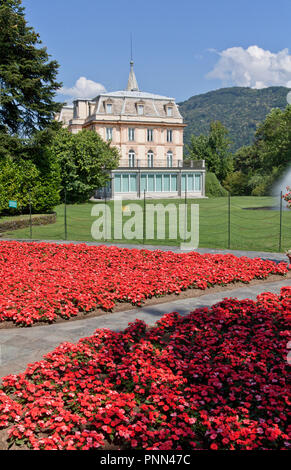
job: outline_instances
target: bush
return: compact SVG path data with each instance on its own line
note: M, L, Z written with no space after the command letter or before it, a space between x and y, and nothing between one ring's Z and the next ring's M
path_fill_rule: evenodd
M205 192L207 197L224 197L228 195L228 193L226 189L222 186L214 173L210 172L206 172Z
M251 195L254 196L270 196L272 193L272 189L274 180L274 176L272 175L255 175L250 179L249 184L250 188L252 188Z
M51 164L48 160L48 167L44 173L41 173L34 163L30 161L22 159L15 161L8 159L0 163L0 212L10 214L19 214L29 212L29 202L31 199L32 211L35 213L42 213L49 212L60 202L59 191L60 179L58 166ZM17 209L9 209L9 200L17 200Z
M247 195L248 193L248 182L249 180L247 175L242 173L241 171L236 171L231 173L225 178L225 179L223 183L224 188L232 194L230 195L236 196Z

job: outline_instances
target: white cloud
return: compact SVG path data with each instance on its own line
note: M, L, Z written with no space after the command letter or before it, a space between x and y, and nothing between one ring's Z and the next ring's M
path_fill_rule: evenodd
M63 87L59 89L59 93L66 96L70 97L71 101L78 98L83 99L91 99L98 95L98 94L106 91L105 87L101 84L88 79L85 77L80 77L76 82L74 86L70 88L68 87Z
M245 48L239 47L234 47L223 50L222 52L212 51L217 53L220 57L213 69L205 77L212 79L220 79L224 85L229 84L246 87L257 88L264 88L270 86L284 86L291 87L291 56L287 48L275 53L263 49L255 45Z

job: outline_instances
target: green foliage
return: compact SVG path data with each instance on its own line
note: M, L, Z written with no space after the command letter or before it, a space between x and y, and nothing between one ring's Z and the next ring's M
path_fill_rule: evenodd
M233 166L232 161L232 156L230 149L231 142L229 138L227 129L219 122L211 122L208 136L201 135L197 136L192 135L190 144L187 148L188 152L187 159L204 159L207 170L216 174L217 178L221 181L226 177L228 173L232 171Z
M21 159L18 161L8 160L0 162L0 214L7 213L15 214L20 213L27 213L29 210L29 201L31 200L32 209L34 213L49 212L60 202L59 193L59 187L60 181L59 168L53 160L52 163L48 157L47 170L43 175L33 162ZM9 209L9 200L16 200L18 204L17 209Z
M24 11L20 0L1 0L0 7L0 132L7 135L30 136L38 129L43 129L50 125L55 113L60 109L61 104L53 101L56 93L61 84L56 81L58 66L57 61L50 61L45 47L40 47L41 43L39 36L32 27L28 26L24 15Z
M245 87L231 87L216 90L206 93L194 96L179 104L179 109L187 125L185 129L184 136L185 144L190 144L191 139L191 135L208 134L209 126L212 121L219 121L229 130L229 137L233 143L230 150L234 151L243 146L247 146L253 143L256 130L273 108L279 108L283 110L287 105L286 97L289 89L282 87L270 87L262 89L253 89Z
M226 189L222 186L214 173L208 172L206 173L205 190L206 196L210 198L213 197L223 197L227 196L228 193Z
M111 146L109 142L104 142L97 132L89 130L84 130L76 134L72 134L66 129L61 129L56 135L50 148L50 152L58 161L62 171L62 188L66 188L68 202L82 202L88 200L95 189L104 187L109 180L109 174L110 170L117 168L119 161L119 153L116 147ZM64 190L61 195L64 196Z
M41 47L41 41L33 28L27 25L21 0L0 0L0 208L0 212L22 213L29 212L29 190L34 213L51 211L54 206L59 203L60 179L60 169L58 161L46 150L56 130L60 127L54 120L54 115L63 105L54 101L55 94L61 84L56 81L58 66L57 62L50 60L45 47ZM17 210L8 210L8 203L10 199L17 200L18 204Z
M245 195L249 194L249 180L248 176L241 171L236 171L227 175L227 176L223 183L224 188L233 196L241 195Z
M259 157L260 165L264 170L269 172L276 168L277 168L279 174L283 172L291 162L291 105L288 105L285 110L273 109L262 124L259 127L256 133L255 145Z

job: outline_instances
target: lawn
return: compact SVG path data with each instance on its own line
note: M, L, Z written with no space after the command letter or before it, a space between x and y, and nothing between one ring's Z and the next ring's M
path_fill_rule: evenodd
M290 428L288 424L288 364L286 358L286 345L290 337L288 315L291 311L291 287L284 287L279 296L268 293L260 294L256 301L248 300L226 299L210 308L199 308L184 318L175 312L164 315L153 328L148 328L144 322L137 320L121 332L99 329L93 336L82 339L76 344L64 343L44 357L41 361L28 365L25 373L4 378L0 390L0 427L10 438L9 443L34 449L65 450L126 449L163 450L262 450L287 449L290 444Z
M246 250L279 251L280 239L281 237L281 251L291 248L291 210L282 211L281 236L280 233L280 210L266 210L265 207L278 207L279 203L278 198L266 197L231 197L229 211L228 198L219 198L188 200L188 228L190 228L190 204L199 204L199 247L241 249ZM91 216L92 203L67 206L67 239L78 241L94 241L91 235L91 225L97 219ZM57 223L43 226L33 226L32 235L34 239L52 240L65 239L64 214L64 205L56 207L57 217ZM173 239L169 238L169 219L166 215L166 228L165 239L157 239L156 222L155 219L154 239L145 239L145 244L158 245L178 245L184 241L183 233ZM29 227L5 233L5 237L26 239L30 237ZM177 205L184 202L183 200L152 200L148 199L145 205L156 203L173 204ZM143 243L143 235L137 240L114 239L116 242ZM123 201L124 206L133 202L143 207L144 202L140 201ZM123 213L123 223L129 220L130 216ZM113 201L108 201L108 206L113 209ZM111 241L112 237L108 236L107 241Z

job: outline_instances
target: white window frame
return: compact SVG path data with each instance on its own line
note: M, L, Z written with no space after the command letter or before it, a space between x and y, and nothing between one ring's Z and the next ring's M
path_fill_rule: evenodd
M172 117L173 115L173 108L172 106L168 106L167 109L167 117Z
M106 127L106 139L107 141L112 140L113 136L113 128L111 127Z
M154 129L148 128L147 131L147 141L149 142L153 142L154 140Z
M148 166L149 168L153 168L154 166L154 155L153 151L149 150L147 153L147 158Z
M106 103L106 113L108 114L112 114L112 103Z
M173 133L172 129L167 129L167 142L172 143L173 141Z
M167 168L172 168L173 166L173 153L172 151L168 151L167 154Z
M140 104L138 104L137 107L138 115L143 115L144 113L144 105Z
M132 168L136 167L135 166L135 154L134 150L130 150L128 154L129 167Z
M130 141L134 141L135 139L135 128L128 128L128 140Z

